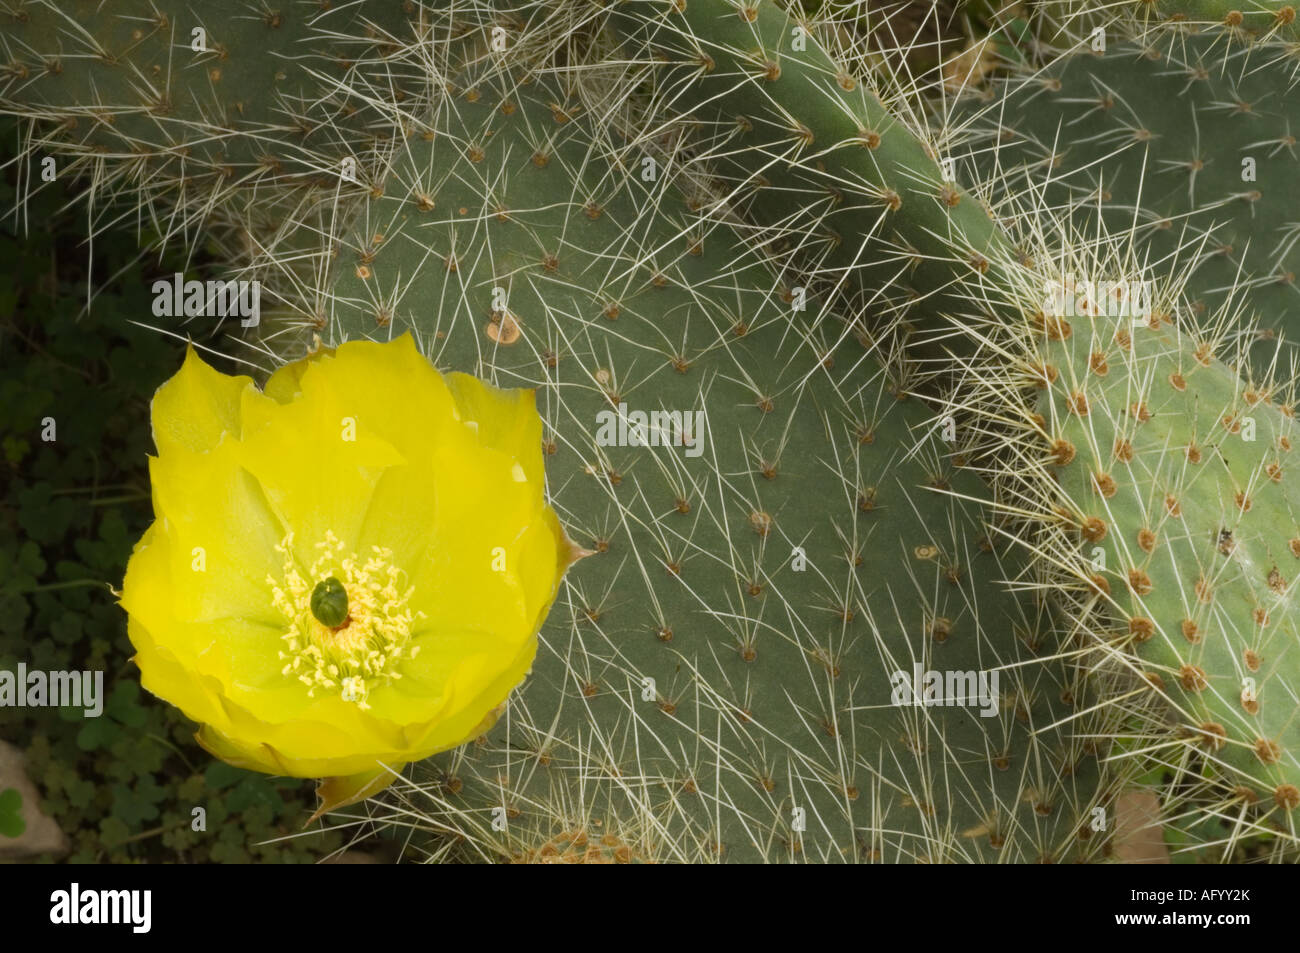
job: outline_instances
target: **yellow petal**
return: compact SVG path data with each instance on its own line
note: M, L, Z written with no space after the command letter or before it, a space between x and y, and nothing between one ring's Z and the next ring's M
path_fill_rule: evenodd
M274 775L301 776L285 770L283 764L268 746L261 744L238 745L233 743L211 724L202 724L195 735L195 740L209 753L227 763L240 768Z
M385 468L406 462L401 453L367 424L367 419L343 414L325 402L303 400L284 405L244 401L248 422L257 424L257 430L238 445L240 465L255 477L280 524L293 531L303 567L313 562L314 547L330 533L354 547L371 497Z
M279 403L289 403L301 394L301 378L313 361L328 356L332 357L336 352L335 348L318 347L304 358L287 363L276 370L268 380L264 388L265 395Z
M136 651L133 660L140 670L142 687L179 708L191 720L212 725L221 730L228 730L228 721L220 701L220 685L217 679L197 673L192 666L184 664L165 648L160 648L144 625L132 617L129 623L129 634Z
M154 441L161 454L177 447L197 452L213 448L226 433L238 434L240 426L240 400L244 390L256 390L250 377L242 376L232 377L220 373L201 360L193 347L189 345L180 371L161 386L155 394L151 407Z
M522 466L529 480L541 486L544 478L541 448L543 431L542 422L536 411L536 394L532 389L499 389L464 373L452 372L446 379L464 421L475 425L477 436L482 445L506 454Z
M530 615L529 628L534 632L539 629L554 599L564 572L580 552L568 539L553 511L548 508L540 520L530 525L518 548L515 563Z
M432 447L441 439L443 431L454 426L455 404L445 379L418 350L408 333L390 342L351 341L332 353L322 352L303 361L296 404L314 407L328 425L327 432L337 435L341 418L354 419L360 429L410 453L417 447Z
M406 741L409 748L424 757L462 744L485 732L496 719L492 712L502 705L512 689L522 682L531 669L537 650L537 637L530 637L520 648L508 665L503 666L499 655L487 653L457 660L445 688L450 716L419 725L407 726Z
M158 527L152 542L158 545L166 544L171 585L162 593L143 592L141 588L160 583L135 584L129 571L126 591L130 600L168 594L173 615L192 622L244 615L271 625L278 622L266 583L267 575L281 572L282 559L274 548L287 532L270 507L264 493L254 477L241 466L242 450L236 441L226 440L203 454L174 450L149 461Z

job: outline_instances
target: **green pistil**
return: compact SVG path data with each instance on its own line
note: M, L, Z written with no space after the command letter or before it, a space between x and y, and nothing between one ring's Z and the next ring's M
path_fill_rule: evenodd
M338 578L332 576L316 584L310 598L310 608L315 619L328 628L334 629L342 626L348 618L349 603L346 589Z

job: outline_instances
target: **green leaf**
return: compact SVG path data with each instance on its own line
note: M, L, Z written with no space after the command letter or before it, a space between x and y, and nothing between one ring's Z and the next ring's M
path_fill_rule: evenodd
M116 814L105 818L101 821L99 826L102 843L110 847L123 843L130 835L130 829Z
M23 438L11 435L5 437L0 444L3 448L4 457L8 463L16 467L24 458L30 450L30 444Z
M50 634L56 642L67 644L78 641L82 635L82 617L72 612L65 612L50 624Z
M140 690L138 683L130 680L116 682L106 705L106 712L126 725L137 728L143 725L147 717L147 712L139 702Z
M97 718L86 718L76 737L76 744L83 751L95 751L110 744L117 734L119 729L111 718L102 715Z
M145 822L154 821L159 817L158 803L164 798L166 793L151 776L139 780L132 788L120 783L113 787L113 814L129 827L141 827Z
M228 807L235 812L245 812L256 805L270 809L272 816L283 809L284 803L279 793L266 776L254 775L244 779L227 796Z
M65 785L69 803L74 807L83 810L92 804L97 787L89 780L79 778Z
M11 838L16 838L22 835L27 827L21 814L22 800L20 792L12 787L0 792L0 836Z
M236 768L220 761L213 761L203 775L209 790L220 791L232 786L250 775L245 769Z

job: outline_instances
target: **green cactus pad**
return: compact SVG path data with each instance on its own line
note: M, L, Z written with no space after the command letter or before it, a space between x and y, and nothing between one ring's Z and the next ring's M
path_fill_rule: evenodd
M136 215L142 206L160 234L186 234L215 213L246 226L311 199L332 200L339 192L362 191L372 152L391 129L384 110L375 107L369 77L357 64L371 65L409 42L414 6L391 0L344 4L316 3L254 4L231 0L204 3L127 0L121 2L17 0L0 12L0 111L24 118L22 149L31 166L26 183L39 188L46 174L79 176L86 181L95 212ZM385 93L399 102L416 92L405 77L388 75Z
M901 332L918 363L911 370L922 377L946 372L948 352L969 353L973 341L954 326L950 315L961 311L966 302L947 293L972 273L983 274L1005 256L1005 239L983 201L958 186L947 161L897 90L885 98L862 77L851 74L827 52L814 21L803 19L770 1L695 0L682 6L641 0L616 6L610 21L622 39L626 59L656 65L651 96L658 121L656 131L673 122L690 131L685 142L693 164L724 180L735 208L746 217L751 243L763 243L798 283L816 286L841 308L863 315L872 333L887 337Z
M1132 234L1149 259L1187 277L1186 292L1203 319L1232 303L1258 320L1240 333L1295 342L1300 338L1300 285L1296 284L1300 266L1300 105L1288 92L1295 66L1256 50L1228 47L1214 36L1166 35L1162 38L1128 42L1112 35L1104 54L1085 46L1029 79L987 90L990 104L981 118L968 124L979 174L1044 179L1043 202L1081 216L1100 216L1111 234ZM1268 342L1254 349L1254 365L1263 374L1277 349ZM1280 357L1282 367L1292 358L1290 349Z
M1114 666L1097 662L1095 672L1110 671L1102 702L1132 710L1149 687L1166 703L1164 717L1150 712L1138 727L1148 754L1200 783L1199 809L1247 815L1294 841L1300 798L1300 727L1295 722L1299 633L1292 604L1300 561L1300 511L1292 446L1297 438L1291 393L1280 386L1243 380L1216 354L1213 338L1183 331L1174 311L1157 302L1146 315L1107 315L1099 305L1063 315L1048 308L1038 313L1037 375L1042 393L1025 426L1037 436L1033 458L1003 472L1002 488L1021 510L1039 509L1045 524L1036 552L1074 574L1076 586L1066 606L1077 623L1100 639L1127 676L1116 679Z

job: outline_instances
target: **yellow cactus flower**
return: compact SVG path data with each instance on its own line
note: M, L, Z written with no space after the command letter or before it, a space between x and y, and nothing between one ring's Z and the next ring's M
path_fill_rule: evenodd
M209 752L234 765L273 774L324 778L322 811L358 800L383 788L403 765L466 742L490 727L508 694L530 672L539 629L575 551L545 499L539 419L532 390L499 390L464 374L440 375L406 335L388 343L349 342L280 368L260 391L249 377L223 375L189 350L180 371L158 390L151 408L157 456L149 458L155 519L130 558L121 596L144 687L202 725L196 737Z

